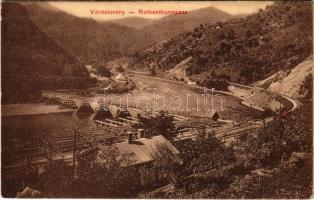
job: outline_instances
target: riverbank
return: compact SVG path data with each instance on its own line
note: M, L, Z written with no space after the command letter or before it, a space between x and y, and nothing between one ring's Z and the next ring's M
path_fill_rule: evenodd
M60 109L60 106L58 105L50 105L34 103L30 103L26 104L15 104L1 105L1 111L2 117L16 116L31 115L47 114L58 113L66 113L73 112L76 110L74 109Z

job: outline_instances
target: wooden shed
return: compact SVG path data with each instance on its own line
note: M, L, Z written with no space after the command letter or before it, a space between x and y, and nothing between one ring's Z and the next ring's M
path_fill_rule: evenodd
M218 115L217 111L211 111L209 114L209 116L212 120L217 121L219 119L219 115Z
M94 113L94 111L89 102L83 102L76 112L77 115L90 114Z
M104 105L100 107L96 113L93 119L96 120L104 121L106 119L113 119L113 115L112 114L107 106Z

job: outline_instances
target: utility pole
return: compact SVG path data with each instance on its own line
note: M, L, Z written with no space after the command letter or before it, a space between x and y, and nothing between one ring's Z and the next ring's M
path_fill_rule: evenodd
M226 144L226 141L227 131L225 131L224 140L224 144Z
M215 110L214 107L214 92L215 88L212 88L211 91L212 91L211 102L211 110L214 111Z
M74 147L73 152L73 166L72 164L73 168L73 180L75 180L76 174L76 141L77 133L77 129L75 129L73 133L73 143Z

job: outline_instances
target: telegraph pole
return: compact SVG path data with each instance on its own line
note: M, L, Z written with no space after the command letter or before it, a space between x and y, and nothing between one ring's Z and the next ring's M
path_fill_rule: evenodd
M211 107L212 105L211 109L212 111L216 110L214 108L214 92L215 88L212 88L211 91L212 91L211 102Z
M76 141L77 133L77 129L75 129L73 133L73 146L74 144L73 153L73 166L72 164L73 168L73 180L75 180L76 174Z

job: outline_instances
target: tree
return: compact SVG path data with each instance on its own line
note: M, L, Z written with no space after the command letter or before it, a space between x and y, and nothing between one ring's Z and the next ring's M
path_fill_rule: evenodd
M98 67L98 71L99 75L106 77L111 77L112 75L111 71L106 68L105 66L101 65Z
M275 116L273 122L256 135L250 135L248 141L246 145L246 150L249 160L256 164L256 167L270 166L274 166L283 159L287 158L294 152L300 152L309 151L312 145L311 140L311 133L312 129L311 122L312 118L311 113L307 112L307 107L310 107L309 104L304 104L308 106L303 106L295 111L284 118L279 115Z
M313 94L313 79L312 74L309 74L305 79L302 84L300 90L300 94L301 94L303 99L308 100L312 100Z
M134 162L132 155L121 155L118 151L116 147L109 145L105 145L99 144L97 148L88 155L81 156L79 159L79 163L77 172L79 177L77 181L77 185L82 192L80 197L112 197L130 197L134 196L139 188L138 186L139 182L137 169L131 164Z
M143 117L139 116L140 125L144 128L145 131L147 136L162 135L166 138L168 139L172 139L174 127L174 121L173 116L169 115L163 111L162 111L156 116L151 116L148 118Z
M251 31L250 29L246 31L246 37L249 38L253 36L252 29Z
M124 72L124 70L122 66L118 66L116 69L117 72L120 73Z
M236 32L232 29L230 29L227 33L226 39L227 38L229 40L234 40L236 38L235 33Z
M166 144L160 144L158 145L157 145L152 154L152 156L154 160L153 167L157 169L159 173L160 173L170 182L174 184L179 184L182 179L182 172L180 168L181 160L178 156L174 154L173 149L169 148Z
M214 169L217 169L224 165L231 163L235 160L235 156L232 147L225 147L224 144L214 137L210 135L206 136L202 135L195 141L189 140L179 143L177 147L181 154L186 171L190 174L202 173L202 172Z
M40 191L41 191L48 197L71 197L76 196L76 192L74 188L73 187L73 174L72 167L67 165L63 160L58 160L60 161L51 161L49 165L45 166L44 171L43 173L39 174L37 174L37 180L34 185L34 188L36 188Z
M155 68L153 66L150 70L151 75L154 76L157 74Z

